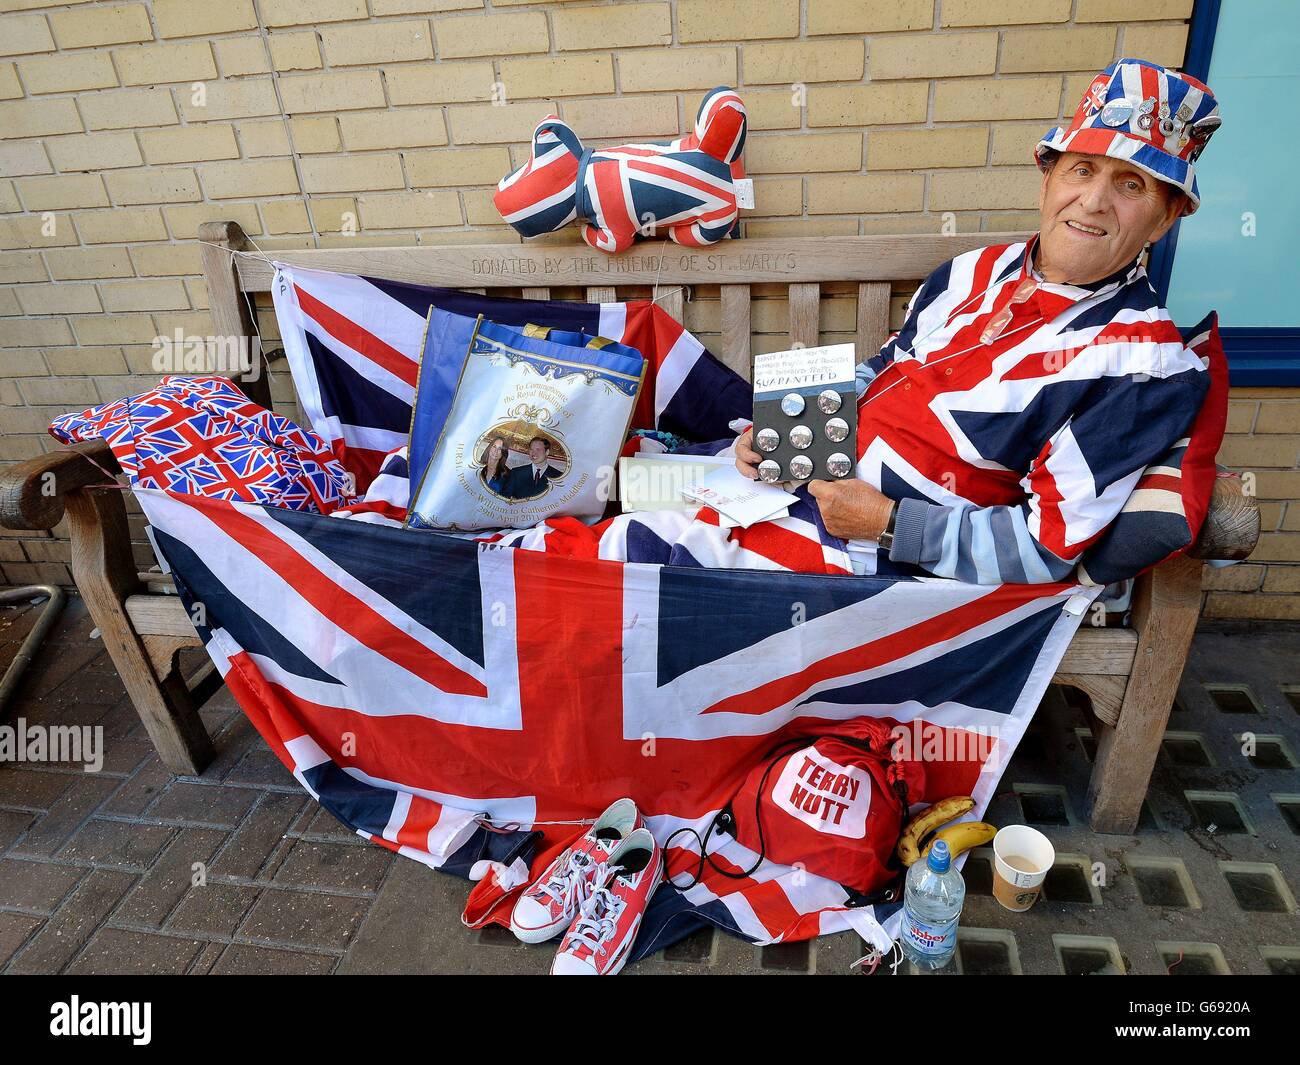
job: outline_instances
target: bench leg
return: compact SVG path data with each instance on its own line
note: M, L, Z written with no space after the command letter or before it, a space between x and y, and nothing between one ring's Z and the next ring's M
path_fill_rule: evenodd
M1116 726L1103 728L1098 738L1097 752L1088 795L1089 819L1093 831L1126 834L1134 832L1184 666L1200 611L1202 561L1181 556L1162 564L1138 583L1132 614L1139 639L1131 674Z
M213 746L189 692L171 676L165 684L157 674L143 639L133 629L124 609L125 598L136 590L139 582L131 553L125 510L120 492L110 489L82 489L68 494L65 504L72 538L72 571L78 587L113 662L161 760L175 774L200 774L214 756Z

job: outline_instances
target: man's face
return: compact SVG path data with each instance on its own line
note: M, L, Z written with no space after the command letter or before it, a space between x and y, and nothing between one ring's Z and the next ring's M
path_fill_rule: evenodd
M547 458L548 450L544 442L539 440L533 440L529 446L529 452L531 459L534 464L540 464Z
M1044 175L1040 192L1040 268L1048 281L1087 284L1107 277L1133 261L1147 242L1154 243L1167 232L1182 211L1182 197L1165 193L1159 180L1126 162L1104 156L1064 153Z

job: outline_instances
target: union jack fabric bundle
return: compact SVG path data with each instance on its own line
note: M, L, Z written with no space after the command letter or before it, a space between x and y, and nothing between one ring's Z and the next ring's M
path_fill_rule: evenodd
M552 232L576 220L583 222L582 235L588 245L606 253L625 252L639 235L665 237L683 246L708 246L730 235L739 218L735 181L745 178L741 158L748 124L744 105L734 90L719 86L703 99L692 134L671 142L636 143L598 149L585 148L572 128L555 115L547 115L534 131L529 161L501 180L493 200L503 219L526 238Z
M926 798L972 793L983 812L1079 621L1090 595L1069 584L980 587L949 581L902 581L624 563L511 549L441 535L176 493L142 489L137 493L187 606L204 603L202 638L240 705L277 755L320 803L365 838L438 869L466 876L479 861L507 861L533 828L544 836L531 853L534 874L579 822L629 794L668 853L669 871L685 884L699 861L700 844L683 827L702 833L756 764L791 735L815 735L864 715L899 724L915 750L928 749ZM758 943L800 939L850 928L885 949L897 920L893 906L855 907L840 884L767 860L744 876L727 877L710 866L698 885L660 888L645 917L636 955L660 949L707 922ZM713 834L706 843L717 867L738 874L756 865L759 855L729 837ZM508 919L504 888L485 882L475 892L474 921Z
M295 510L331 511L353 498L352 480L322 439L250 400L226 377L165 377L151 391L55 418L48 431L64 444L103 437L134 487L152 488L229 500L260 503Z

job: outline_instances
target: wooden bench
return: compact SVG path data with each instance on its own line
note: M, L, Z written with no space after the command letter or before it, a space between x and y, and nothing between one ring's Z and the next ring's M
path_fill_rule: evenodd
M860 351L876 351L888 335L892 285L911 288L945 260L978 246L1019 238L1015 234L967 234L740 240L701 250L642 243L623 256L608 257L580 245L517 245L335 249L277 253L286 263L418 283L550 298L552 289L584 292L588 302L616 301L624 290L653 288L662 307L682 321L684 286L719 285L720 342L709 344L723 361L749 377L753 292L770 293L774 284L788 296L788 340L810 346L819 342L824 287L841 299L856 295L855 315L849 325ZM160 574L139 574L132 558L123 492L100 487L116 465L106 445L97 442L31 459L0 474L0 523L16 529L51 529L66 513L72 544L71 572L161 759L175 773L198 773L214 752L196 710L221 682L213 670L187 680L178 667L178 652L199 643L189 618ZM1219 478L1207 524L1191 553L1163 564L1136 582L1131 629L1083 626L1065 656L1055 682L1087 693L1097 752L1089 792L1089 819L1095 831L1133 831L1199 615L1203 559L1244 559L1253 549L1259 533L1259 512L1236 478ZM217 336L253 337L251 295L269 292L273 269L264 259L229 254L246 248L245 236L235 223L207 223L201 231L204 272ZM271 406L266 373L245 388L255 400Z

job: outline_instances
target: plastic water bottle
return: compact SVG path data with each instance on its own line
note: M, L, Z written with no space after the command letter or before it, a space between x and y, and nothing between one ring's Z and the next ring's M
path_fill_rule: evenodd
M955 952L959 916L964 904L965 886L961 873L952 865L948 844L942 838L933 843L925 860L914 863L907 873L900 942L904 955L920 969L937 969L947 965Z

